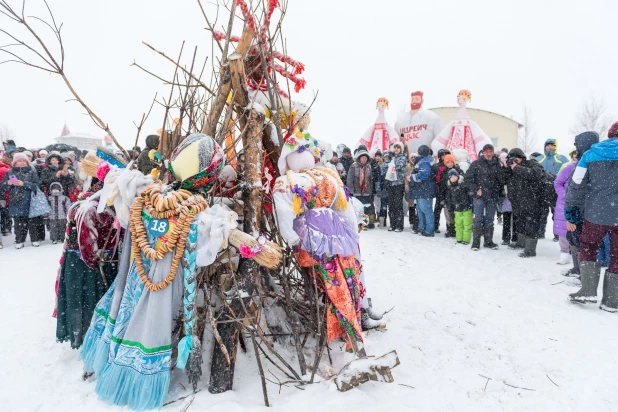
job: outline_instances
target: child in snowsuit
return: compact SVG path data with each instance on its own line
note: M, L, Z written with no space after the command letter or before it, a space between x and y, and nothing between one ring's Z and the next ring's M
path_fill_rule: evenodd
M52 211L48 216L50 227L50 238L53 245L64 241L67 219L67 215L71 202L69 198L63 194L63 188L61 184L57 182L53 182L50 186L50 194L48 198Z
M472 234L472 204L471 195L468 190L463 184L463 177L454 167L448 171L448 185L447 205L449 212L454 218L457 243L467 245L470 243Z

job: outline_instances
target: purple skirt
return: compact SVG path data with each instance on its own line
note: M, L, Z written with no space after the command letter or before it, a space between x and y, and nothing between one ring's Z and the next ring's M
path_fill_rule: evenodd
M359 237L357 231L347 226L342 218L336 214L336 212L328 208L318 208L316 209L311 209L306 213L296 218L293 225L293 229L298 235L300 239L300 248L308 252L310 256L320 256L324 255L331 256L338 255L346 257L351 256L357 256L359 251L358 247Z

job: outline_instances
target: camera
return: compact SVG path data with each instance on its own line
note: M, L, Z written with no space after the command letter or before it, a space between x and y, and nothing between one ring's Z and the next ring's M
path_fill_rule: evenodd
M514 156L508 156L506 162L508 166L510 166L515 163L516 163L516 157Z

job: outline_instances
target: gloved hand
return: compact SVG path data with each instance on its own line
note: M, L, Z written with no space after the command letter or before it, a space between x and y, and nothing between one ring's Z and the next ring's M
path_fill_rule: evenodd
M576 207L569 207L564 209L565 217L568 222L574 224L578 224L583 222L583 217L581 211Z

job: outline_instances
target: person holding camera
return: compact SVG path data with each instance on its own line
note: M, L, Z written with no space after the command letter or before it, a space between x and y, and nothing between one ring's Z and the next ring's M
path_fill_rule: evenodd
M524 250L518 257L527 258L536 256L536 249L544 206L543 189L543 183L544 171L541 165L535 160L527 160L526 156L520 148L514 148L509 153L507 159L503 162L506 172L507 196L513 207L514 230L517 234L519 241L523 239Z
M45 161L46 167L41 172L41 185L43 190L49 195L51 192L50 185L55 182L60 183L63 189L63 195L68 196L70 188L74 187L74 174L70 169L70 165L65 167L63 158L59 154L51 153L46 157Z

